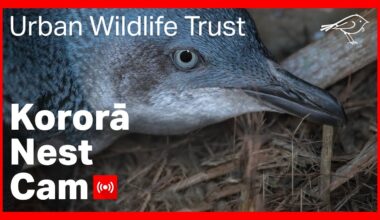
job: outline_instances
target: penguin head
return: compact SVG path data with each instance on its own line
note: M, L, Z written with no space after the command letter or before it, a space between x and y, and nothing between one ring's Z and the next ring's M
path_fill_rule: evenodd
M135 132L153 134L181 134L249 112L270 111L289 114L319 123L335 125L343 123L345 119L345 113L338 101L327 92L300 79L283 69L274 61L261 41L257 32L254 22L247 11L238 9L208 9L181 10L169 9L164 11L160 10L142 10L141 15L164 14L168 19L175 20L178 25L178 32L176 36L153 36L129 38L117 38L105 41L98 45L95 53L97 57L90 62L88 68L92 75L84 82L87 86L87 95L92 106L97 109L111 109L114 103L126 103L130 119L130 129ZM217 28L217 21L235 21L241 18L245 21L242 30L245 36L236 35L232 36L213 36L206 34L191 36L190 21L182 19L187 15L199 15L201 19L212 23L211 28ZM207 31L208 25L202 30Z

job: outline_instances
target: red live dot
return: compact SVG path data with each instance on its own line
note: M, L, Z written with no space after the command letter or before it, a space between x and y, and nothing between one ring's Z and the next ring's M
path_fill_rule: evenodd
M118 180L117 175L94 175L93 178L93 199L96 200L116 200L118 195Z

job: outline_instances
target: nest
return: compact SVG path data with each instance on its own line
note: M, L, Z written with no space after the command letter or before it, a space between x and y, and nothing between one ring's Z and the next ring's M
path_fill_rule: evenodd
M74 202L71 206L73 210L138 211L315 211L322 210L345 211L376 211L377 170L376 141L377 130L376 119L376 64L372 64L351 79L346 79L329 90L343 101L348 117L348 122L345 127L332 129L327 126L316 125L290 116L271 113L255 113L244 115L220 124L214 125L185 136L175 137L163 137L140 135L131 135L120 140L108 150L94 159L95 166L78 168L77 178L90 178L95 173L117 173L119 180L119 197L117 201ZM321 153L324 147L332 147L332 157L327 162ZM331 175L321 174L321 166L331 163ZM324 137L333 136L333 142L324 141ZM327 187L325 181L326 177L330 180Z

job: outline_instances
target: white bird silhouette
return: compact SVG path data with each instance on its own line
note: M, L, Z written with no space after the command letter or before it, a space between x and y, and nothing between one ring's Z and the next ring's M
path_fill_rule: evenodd
M370 22L361 16L357 14L355 14L347 17L337 22L332 24L322 25L320 31L325 31L325 32L329 31L333 29L342 31L344 33L347 38L349 43L353 44L357 44L357 40L356 42L351 36L360 32L364 32L364 25Z

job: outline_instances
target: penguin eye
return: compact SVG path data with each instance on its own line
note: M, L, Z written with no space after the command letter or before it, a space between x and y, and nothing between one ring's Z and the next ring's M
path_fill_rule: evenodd
M199 61L199 56L194 52L190 50L177 50L176 52L175 50L173 57L173 61L177 68L184 70L189 70L197 66L197 65Z

